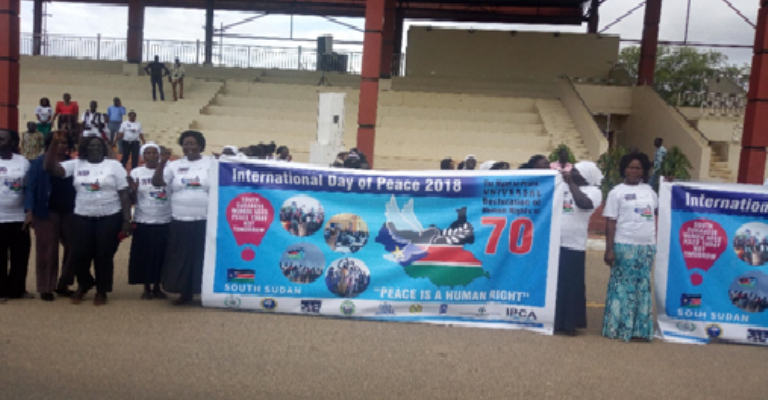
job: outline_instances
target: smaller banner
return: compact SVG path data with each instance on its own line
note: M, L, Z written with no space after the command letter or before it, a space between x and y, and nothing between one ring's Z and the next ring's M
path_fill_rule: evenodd
M555 171L407 171L389 172L323 168L305 164L264 162L224 158L214 164L209 211L203 289L203 305L268 312L504 328L524 328L551 334L553 329L562 202L562 181Z
M660 195L658 250L655 267L655 289L657 301L658 334L667 341L703 344L715 340L762 345L768 344L768 238L768 188L752 185L685 183L662 183Z

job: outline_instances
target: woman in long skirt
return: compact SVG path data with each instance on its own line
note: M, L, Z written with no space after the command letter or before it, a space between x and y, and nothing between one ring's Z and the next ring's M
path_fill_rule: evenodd
M555 321L555 330L575 337L577 328L586 328L587 322L585 284L585 263L589 221L591 216L602 201L602 194L599 188L603 175L594 162L583 161L576 164L570 172L563 172L563 176L566 183L563 199L563 209L561 219L561 241Z
M195 294L201 294L209 187L210 183L210 158L201 155L206 143L203 135L196 131L184 131L178 141L184 152L185 158L168 163L170 152L163 151L160 163L153 177L153 186L166 186L171 192L172 219L162 276L163 288L169 292L182 295L173 303L179 305L191 302Z
M607 219L606 250L604 260L611 269L602 332L603 336L629 341L633 338L651 340L653 335L651 284L651 270L656 250L656 240L655 217L658 201L657 194L646 183L652 164L644 153L633 153L623 157L620 163L620 174L626 180L617 186L609 193L603 214Z
M165 187L152 185L152 179L159 163L160 155L160 147L152 143L148 143L141 147L140 152L145 162L145 166L136 168L131 171L128 181L131 192L131 198L135 205L134 220L136 224L131 249L129 267L129 284L144 284L144 289L141 298L146 299L158 298L163 299L168 297L160 288L161 271L164 263L168 240L169 228L172 217L170 199Z

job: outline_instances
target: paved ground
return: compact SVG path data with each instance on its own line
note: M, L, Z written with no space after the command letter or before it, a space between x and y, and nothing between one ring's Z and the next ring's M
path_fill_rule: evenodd
M589 329L579 337L547 336L521 331L450 328L427 325L353 321L302 316L268 315L191 307L177 308L164 301L140 301L140 289L119 283L107 306L95 308L90 301L75 307L67 301L16 300L0 306L0 400L35 399L185 399L543 399L768 399L768 354L765 348L734 345L697 346L661 343L623 343L602 338L599 333L603 309L593 305L603 302L608 273L599 253L590 253L588 263ZM126 282L127 242L118 253L116 282ZM33 273L28 288L34 288Z

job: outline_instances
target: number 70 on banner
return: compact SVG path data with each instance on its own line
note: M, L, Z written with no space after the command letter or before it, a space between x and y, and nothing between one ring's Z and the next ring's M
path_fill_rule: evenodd
M533 242L533 222L527 218L522 217L514 220L510 223L509 244L509 251L513 254L521 255L530 252ZM493 230L486 245L485 254L496 254L499 241L507 225L507 217L481 217L481 225L493 225Z

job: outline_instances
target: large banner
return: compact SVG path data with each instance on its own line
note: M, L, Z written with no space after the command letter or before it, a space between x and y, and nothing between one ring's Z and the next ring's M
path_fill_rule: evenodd
M559 247L559 224L562 200L560 175L550 171L454 171L388 172L322 168L304 164L224 159L216 163L209 212L203 291L203 305L273 312L408 322L421 322L503 328L525 328L551 334L553 328Z
M768 229L768 189L754 185L682 183L663 183L660 194L658 251L656 261L655 279L659 335L669 341L688 343L706 343L716 340L764 345L768 342Z

